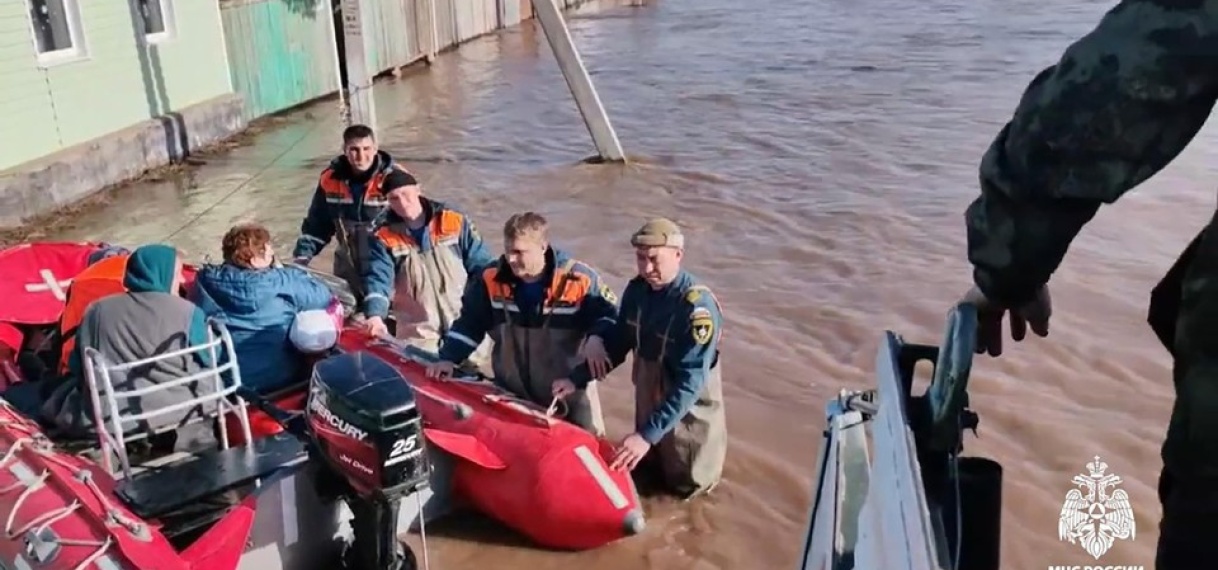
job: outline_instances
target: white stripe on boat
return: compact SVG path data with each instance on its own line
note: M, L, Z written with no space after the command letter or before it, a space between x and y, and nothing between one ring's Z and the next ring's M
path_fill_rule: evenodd
M617 486L596 456L587 446L582 445L577 447L574 451L587 470L591 474L615 508L620 509L626 507L629 503L626 497Z

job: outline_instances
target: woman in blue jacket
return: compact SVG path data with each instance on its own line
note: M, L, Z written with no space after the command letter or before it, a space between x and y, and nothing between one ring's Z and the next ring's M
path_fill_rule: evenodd
M193 294L195 303L209 315L221 319L232 334L243 384L259 393L271 393L303 380L303 359L288 338L294 317L301 311L325 309L332 301L332 293L322 282L301 269L293 267L275 267L269 231L261 225L245 224L233 227L223 238L222 249L225 263L218 265L206 265L199 269Z

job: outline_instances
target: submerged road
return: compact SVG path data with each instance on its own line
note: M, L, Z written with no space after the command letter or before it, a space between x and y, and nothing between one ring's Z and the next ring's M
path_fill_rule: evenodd
M652 0L642 7L604 6L571 19L571 28L627 152L638 160L628 167L580 165L593 149L541 33L530 25L480 40L440 57L434 66L376 88L383 147L419 174L427 193L467 209L492 241L510 212L535 208L553 219L556 243L600 268L619 291L633 270L628 234L647 216L670 215L689 228L688 266L712 283L725 307L725 380L732 442L725 483L711 498L689 504L653 503L647 534L597 551L575 555L535 551L492 524L479 524L472 536L457 523L430 533L435 568L556 569L779 569L793 567L806 521L826 398L842 387L868 388L876 346L885 328L920 342L937 343L946 310L968 286L962 213L977 191L977 163L1033 75L1092 27L1111 2L1083 1L1047 7L1031 0L801 2L790 0ZM1136 540L1118 542L1100 563L1151 566L1159 514L1154 492L1171 395L1168 357L1143 322L1151 287L1213 211L1216 133L1209 127L1174 165L1118 205L1105 208L1080 237L1055 279L1053 335L1010 348L1001 361L982 357L974 366L973 403L981 416L980 439L967 439L967 452L995 457L1007 467L1002 557L1006 569L1097 563L1078 547L1058 540L1056 524L1071 479L1097 454L1125 481L1138 522ZM337 103L324 103L295 114L243 147L169 180L126 188L106 207L80 217L53 238L103 238L128 245L168 238L194 255L218 254L220 235L235 222L254 218L273 227L281 253L288 253L320 170L339 149ZM628 378L617 372L606 385L608 425L615 436L629 430Z

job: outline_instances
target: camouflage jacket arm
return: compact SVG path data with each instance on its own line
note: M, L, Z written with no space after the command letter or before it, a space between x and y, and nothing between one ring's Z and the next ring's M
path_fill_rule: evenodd
M1104 203L1110 203L1163 168L1178 155L1202 127L1214 104L1218 85L1218 0L1124 0L1107 14L1093 31L1069 47L1057 64L1039 73L1027 88L1013 116L984 155L980 168L981 194L966 210L969 261L974 265L974 281L989 298L1009 306L1029 301L1059 266L1071 241Z

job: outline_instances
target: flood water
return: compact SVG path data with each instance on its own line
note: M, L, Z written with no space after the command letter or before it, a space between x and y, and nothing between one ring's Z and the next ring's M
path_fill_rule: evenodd
M509 213L534 208L551 217L555 242L601 269L619 291L633 270L628 236L647 216L669 215L688 228L688 267L712 284L726 310L724 363L731 446L725 482L712 497L690 504L652 503L647 534L594 552L557 555L512 543L508 532L482 523L478 538L430 536L432 567L518 569L716 568L777 569L794 567L806 522L826 399L842 388L870 388L875 351L885 328L918 342L938 343L946 310L970 284L962 213L977 192L977 164L993 136L1010 116L1027 82L1097 21L1113 2L1058 2L1049 10L1033 0L825 0L651 0L642 8L604 3L571 17L570 27L633 164L623 167L579 164L593 149L541 32L530 24L473 43L440 57L432 69L410 73L376 89L382 146L420 175L426 193L467 210L493 241ZM1004 569L1097 563L1076 546L1058 540L1056 521L1071 480L1097 454L1125 481L1138 521L1136 540L1118 542L1101 563L1152 566L1159 511L1154 492L1171 395L1168 357L1143 322L1149 291L1213 210L1215 134L1209 127L1171 167L1115 206L1106 207L1079 237L1052 283L1056 311L1051 336L1010 347L1001 359L979 358L973 369L972 400L981 417L980 439L968 437L967 452L1000 459L1006 470L1003 552ZM167 239L195 255L218 254L220 236L233 223L254 218L273 227L281 253L288 253L320 170L338 150L340 125L335 102L310 108L249 146L216 158L178 180L138 185L53 237L100 238L127 244ZM627 377L619 371L604 388L611 433L624 436L631 428Z

